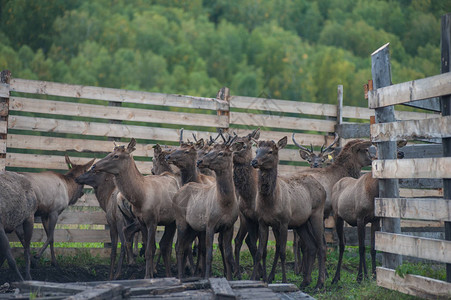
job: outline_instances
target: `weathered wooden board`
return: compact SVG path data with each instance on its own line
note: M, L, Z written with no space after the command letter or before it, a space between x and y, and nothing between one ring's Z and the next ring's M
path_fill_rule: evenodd
M76 139L41 136L10 134L7 136L7 147L11 148L30 149L53 151L67 151L84 152L88 153L95 152L107 153L112 151L114 147L114 143L111 141L105 141L82 139ZM134 156L138 156L153 157L153 148L154 144L138 144L135 147ZM125 144L120 142L116 144Z
M342 138L348 139L351 138L353 139L358 138L370 137L370 124L368 123L344 123L340 124L337 124L335 128L336 133Z
M402 197L410 198L417 197L443 197L443 190L439 189L410 189L400 188L399 191L399 196Z
M0 139L0 154L2 154L6 153L6 147L7 141L3 139Z
M111 242L109 230L78 229L77 229L55 229L54 236L54 242L74 242L97 243L107 243ZM47 238L44 229L36 228L33 230L33 234L31 242L45 242ZM10 242L18 242L19 240L15 234L8 234L8 238Z
M230 124L242 125L257 126L277 128L284 128L286 129L295 128L298 130L310 130L324 132L334 132L335 121L312 119L303 119L299 118L282 116L270 115L261 115L248 113L230 112Z
M442 179L422 178L418 178L414 179L399 179L399 187L402 188L425 189L439 189L443 187L443 181Z
M112 137L146 139L178 142L180 137L180 130L176 129L149 127L130 125L117 124L76 121L42 118L19 116L10 116L8 124L9 129L31 130L36 131L77 134ZM184 136L189 137L194 133L200 138L206 138L217 135L217 133L202 131L198 131L184 130Z
M6 121L0 121L0 134L4 134L7 133L7 127L8 125Z
M7 167L39 168L53 169L58 170L67 170L67 166L63 156L47 155L28 154L18 153L7 153L6 156L7 163L6 164ZM151 162L143 161L135 161L138 169L141 173L146 174L151 174L152 164ZM72 162L78 164L87 163L91 158L71 157Z
M88 288L83 291L71 296L70 296L65 299L70 300L75 300L90 299L101 300L120 299L124 299L129 289L124 287L121 285L113 283L105 283L94 287Z
M381 217L400 218L415 219L428 220L451 221L451 200L436 198L375 198L375 214Z
M9 106L11 110L71 116L72 116L131 121L173 124L189 126L228 127L228 117L214 114L205 114L181 112L177 112L160 110L143 109L114 106L108 106L56 101L42 100L29 98L11 97Z
M376 250L391 253L409 256L436 261L444 263L451 263L451 241L422 238L400 234L396 234L384 232L376 232Z
M8 115L9 111L9 106L7 102L2 99L0 99L0 117L4 117Z
M381 267L377 267L377 284L380 286L407 294L427 299L451 299L451 283L416 275L406 274L402 277L396 274L395 270Z
M204 109L217 110L228 110L228 102L215 99L177 95L154 93L125 90L89 86L73 85L51 82L20 79L11 79L10 85L11 91L27 93L59 96L77 98L81 98L110 101L130 103L135 103L178 107Z
M440 75L432 76L427 78L415 80L385 87L373 90L368 93L369 99L368 97L369 108L376 108L416 101L445 95L451 94L451 73L445 73Z
M371 125L371 139L373 142L394 141L405 139L424 138L429 139L451 137L451 116L447 116L445 117L440 117L428 119L416 120L400 121L376 124Z
M0 171L4 171L6 166L6 158L1 158L0 156Z
M73 211L65 210L59 215L57 224L77 224L100 225L105 225L107 224L105 212L101 210L97 211ZM35 223L40 223L41 221L40 217L35 217Z
M437 157L442 157L443 155L443 148L441 144L415 144L411 145L407 145L400 150L404 153L404 159L411 158Z
M9 84L1 83L0 84L0 97L7 98L9 97Z
M444 157L440 158L421 158L413 159L391 160L377 160L372 162L372 173L374 178L451 178L451 157Z
M440 104L440 98L438 97L434 97L436 98L433 98L422 100L405 103L403 105L432 111L439 112L441 111Z
M98 201L93 193L92 189L90 192L91 193L86 193L80 198L78 200L74 205L75 206L97 207L99 207L99 205ZM85 188L87 187L85 184Z
M224 278L209 278L210 286L215 296L215 299L237 299L234 292L231 287L228 281Z

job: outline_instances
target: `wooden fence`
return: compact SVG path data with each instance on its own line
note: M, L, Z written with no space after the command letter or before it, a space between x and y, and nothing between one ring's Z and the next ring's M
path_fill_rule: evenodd
M451 120L450 113L451 75L449 67L450 58L451 14L442 17L442 74L435 76L399 84L391 85L388 44L372 54L374 90L369 92L369 107L376 110L377 124L371 125L371 140L379 144L380 160L374 162L372 168L373 176L380 179L379 189L380 197L375 200L376 214L382 218L382 232L376 232L376 249L384 252L383 267L376 268L378 285L417 296L436 299L437 298L451 298L451 261L451 160ZM417 138L434 139L443 139L443 153L441 157L405 158L401 160L392 159L395 147L390 148L399 138L412 140ZM416 119L400 121L392 120L393 105L407 103L434 97L441 97L442 115L432 119ZM395 270L401 262L401 256L409 256L447 264L447 282L414 275L398 276ZM414 180L419 178L434 179L443 179L443 197L399 197L397 180L407 178ZM423 238L401 234L400 219L431 220L445 222L445 239Z
M274 99L231 96L227 88L221 88L216 98L209 98L153 93L12 78L8 71L3 71L0 86L0 169L36 172L48 169L64 172L67 168L64 159L64 153L68 154L75 163L84 163L94 157L101 158L113 149L113 140L126 144L132 136L138 140L134 158L141 173L149 174L152 167L153 147L154 143L176 145L179 139L180 128L184 127L184 137L190 139L192 132L203 138L216 134L217 128L225 128L242 135L257 127L261 127L261 139L279 139L296 131L296 140L302 144L318 147L333 140L333 132L339 131L344 140L352 138L369 137L369 121L374 111L367 108ZM74 206L67 209L59 218L55 236L55 242L95 242L108 243L110 239L104 214L91 190L87 188L86 193ZM298 151L289 138L289 145L280 152L280 169L282 173L289 174L308 167L299 156ZM432 118L435 114L397 111L396 117L403 120ZM37 227L34 232L32 242L45 242L44 229ZM438 190L419 190L405 189L406 194L436 195ZM105 249L88 249L95 254L105 254ZM326 240L333 242L332 233L329 229ZM17 241L16 235L9 235L10 241ZM326 224L330 228L334 226L330 219ZM65 253L74 250L65 248Z

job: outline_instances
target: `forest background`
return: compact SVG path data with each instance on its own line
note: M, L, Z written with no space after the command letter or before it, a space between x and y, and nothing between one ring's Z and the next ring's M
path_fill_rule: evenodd
M451 10L451 0L380 0L376 1L354 0L196 0L189 1L173 0L134 1L120 0L71 1L59 0L0 0L0 70L9 69L14 77L87 85L207 97L214 97L222 86L230 87L232 95L263 97L323 103L336 103L337 85L343 84L345 105L366 106L362 87L371 77L371 52L390 41L393 83L440 74L440 17Z

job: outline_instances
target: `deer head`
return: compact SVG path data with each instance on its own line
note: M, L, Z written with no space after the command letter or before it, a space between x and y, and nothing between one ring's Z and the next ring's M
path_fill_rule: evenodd
M159 144L157 144L153 146L154 151L153 166L151 170L151 171L153 175L157 175L167 171L172 171L165 159L166 156L170 154L174 151L174 149L168 148L163 149Z
M221 144L215 144L211 150L202 158L196 161L199 168L208 168L216 172L216 173L227 170L231 170L232 162L233 148L232 146L237 136L233 137L229 136L229 139L225 142Z
M186 143L182 142L180 147L171 153L165 156L165 160L169 163L173 164L180 168L186 168L196 162L198 154L198 151L204 147L204 143L203 139L201 139L195 143Z
M331 152L334 150L333 146L335 145L339 138L335 132L335 138L333 142L329 146L325 147L325 143L321 148L320 153L316 154L314 153L312 144L310 145L310 149L304 147L298 143L296 141L294 137L296 133L293 133L292 136L293 143L300 148L299 152L301 157L308 162L311 168L320 168L324 167L327 162L330 161L329 154Z
M136 150L135 145L136 147L136 141L133 137L127 146L128 147L122 146L115 146L112 152L92 166L94 171L102 171L116 175L118 175L121 171L125 170L130 163L133 159L131 153Z
M233 156L233 162L236 164L248 164L252 159L252 147L253 143L259 139L260 133L260 127L251 133L243 137L237 137L233 146L234 151Z
M287 137L285 136L276 143L273 141L259 141L257 147L256 157L252 160L251 164L254 168L267 169L277 168L278 160L278 151L283 148L287 145Z
M79 165L72 162L69 157L65 154L65 160L69 170L65 175L67 177L72 178L72 181L73 180L88 170L94 162L95 158L89 161L88 163ZM83 196L83 184L78 184L78 186L72 198L68 200L70 205L74 203L82 196Z

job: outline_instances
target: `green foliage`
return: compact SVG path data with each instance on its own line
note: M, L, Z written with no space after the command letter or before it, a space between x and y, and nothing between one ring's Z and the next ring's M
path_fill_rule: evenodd
M440 16L451 10L451 3L447 1L415 0L377 0L373 1L355 0L225 0L165 1L161 0L143 1L107 0L89 1L37 0L29 3L22 0L0 0L0 70L10 69L14 77L167 93L189 94L194 96L215 97L218 88L229 86L232 94L256 97L263 93L273 98L329 103L335 103L337 84L344 85L345 105L367 106L363 96L362 86L371 77L370 54L386 42L391 43L394 82L401 82L438 74L440 61Z

